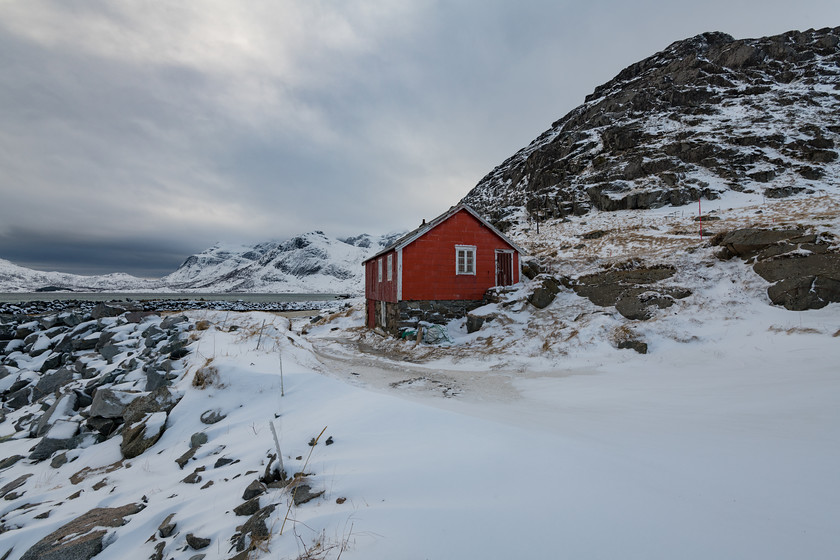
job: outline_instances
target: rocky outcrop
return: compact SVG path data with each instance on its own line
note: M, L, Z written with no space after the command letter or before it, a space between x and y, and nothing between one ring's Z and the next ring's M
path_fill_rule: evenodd
M830 182L840 180L840 132L835 121L840 108L840 97L836 93L840 79L840 28L828 28L755 39L737 39L722 33L706 33L672 44L662 51L623 70L614 79L596 88L583 104L552 124L551 128L489 173L462 199L503 229L522 218L539 219L584 214L592 208L609 211L687 204L701 198L712 199L728 189L781 197L813 192L820 187L814 181Z
M664 309L674 304L675 300L691 296L691 291L682 287L656 285L661 281L672 277L676 272L674 268L667 266L647 267L633 261L601 272L582 276L567 282L579 296L585 297L597 305L604 306L613 306L625 317L632 320L646 320L652 318L657 309Z
M96 508L91 510L46 536L34 545L21 556L21 560L89 560L104 550L103 538L107 533L107 528L119 527L125 523L125 518L135 514L142 510L144 506L140 504L128 504L123 506L114 508Z
M0 395L4 411L17 411L16 431L34 440L28 459L41 462L61 451L107 439L122 430L124 457L134 457L155 443L165 427L167 415L179 398L165 387L182 371L183 364L171 358L174 347L187 353L185 335L191 324L183 315L162 319L159 315L121 310L121 315L113 316L115 306L103 305L88 313L59 313L34 317L15 315L2 317L0 333L10 342L0 352ZM150 370L156 371L158 386L154 391L145 391Z
M833 302L840 302L840 251L829 243L830 239L827 235L819 236L802 229L774 230L747 228L719 234L712 240L713 244L720 245L719 258L726 259L738 256L753 264L755 272L770 283L767 293L772 302L791 310L819 309Z

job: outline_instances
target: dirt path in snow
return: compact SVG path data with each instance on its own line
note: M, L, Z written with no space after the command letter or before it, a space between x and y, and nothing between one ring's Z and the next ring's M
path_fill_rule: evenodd
M593 371L582 371L557 369L548 371L533 371L526 368L508 369L496 367L485 369L476 366L480 364L479 358L469 362L467 367L460 369L454 363L418 363L404 360L357 340L336 337L312 339L314 354L322 366L321 373L358 386L409 398L420 399L437 398L462 402L485 403L511 403L522 398L514 382L521 379L554 378L593 373Z
M435 397L467 400L508 402L519 398L519 393L511 382L518 373L498 370L488 371L464 370L438 367L432 364L421 364L395 360L384 352L358 341L334 338L312 340L315 355L322 366L321 373L337 378L354 385L411 398L422 398Z

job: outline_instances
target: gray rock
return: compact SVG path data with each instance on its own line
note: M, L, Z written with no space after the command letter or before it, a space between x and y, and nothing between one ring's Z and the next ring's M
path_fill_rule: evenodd
M32 452L29 456L29 460L40 461L50 457L57 451L62 450L74 449L78 444L79 440L76 436L78 431L79 423L74 421L58 421L52 429L54 430L60 423L66 423L66 426L61 426L69 432L72 432L73 436L63 437L51 437L50 432L37 444Z
M230 459L231 458L222 457L217 460L214 464L214 469L219 468L221 467L229 464L238 462L238 460Z
M187 533L186 538L187 543L193 550L200 550L205 548L209 546L211 542L211 539L198 537L191 533Z
M653 317L655 308L663 309L669 307L675 303L673 298L656 293L644 292L646 293L626 293L621 296L615 305L617 311L627 318L633 320L647 320Z
M212 409L204 412L200 417L200 421L205 424L211 425L216 423L227 417L218 409Z
M51 394L64 385L73 380L73 371L63 367L53 373L43 375L33 389L32 399L36 401L47 395Z
M59 468L68 462L66 451L65 453L59 453L51 460L50 465L53 468Z
M77 313L69 312L67 313L61 313L58 317L62 324L70 328L74 328L83 323L85 319L82 315Z
M197 432L192 435L190 442L191 447L197 448L204 444L208 442L208 437L206 433L202 432Z
M126 309L112 305L109 305L105 303L98 303L91 312L91 317L94 319L99 319L109 317L116 317L126 312Z
M0 341L6 341L14 339L16 336L17 327L13 324L0 323Z
M166 388L160 388L148 394L133 400L126 408L123 415L126 422L131 423L135 422L147 414L163 411L168 414L180 400L181 396L175 394L171 392Z
M9 393L4 404L8 408L15 410L27 405L31 402L33 387L27 386L15 391Z
M259 495L245 502L234 508L234 513L238 516L250 516L256 514L260 509L260 500Z
M158 529L158 532L161 538L166 538L170 537L173 533L175 529L177 524L172 522L172 521L176 513L170 513L164 520L160 525Z
M0 490L0 498L4 498L8 494L14 490L15 490L23 485L29 477L33 476L32 473L27 473L20 476L14 480L4 485Z
M258 496L266 492L266 487L258 480L253 480L246 488L241 498L246 501Z
M186 452L181 456L174 461L180 466L181 470L189 461L195 454L198 448L197 446L192 447Z
M138 420L131 422L127 421L122 433L122 441L120 447L121 452L124 458L129 459L139 456L158 441L165 430L165 422L159 424L158 429L153 429L147 425L150 420L157 420L158 416L166 413L162 412L150 413Z
M150 317L157 317L160 315L156 312L150 311L132 311L125 314L125 318L128 323L132 323L137 324L142 322Z
M270 504L260 510L249 518L241 527L238 533L231 539L237 551L242 552L248 549L249 551L254 541L268 538L269 532L265 522L271 514L276 508L276 504Z
M113 363L113 359L118 355L124 351L124 348L113 344L107 344L99 349L100 354L109 364Z
M147 363L143 368L146 377L145 390L150 391L166 386L168 382L165 371L161 369L153 363Z
M644 342L636 340L625 340L618 342L617 347L620 349L632 349L641 354L646 354L648 349L648 345Z
M468 333L472 333L478 331L483 325L485 321L484 317L468 313L466 319L466 328Z
M40 330L40 326L36 321L32 321L18 326L16 330L15 337L17 339L26 339L30 335L39 331Z
M88 418L85 423L87 428L102 435L102 436L106 438L113 434L122 423L121 419L117 418L106 418L94 416Z
M308 502L324 494L324 490L317 492L313 492L311 486L307 484L299 484L291 490L292 496L295 506L298 506Z
M46 412L42 415L37 424L34 431L33 437L40 437L44 436L58 419L66 419L70 416L66 413L74 410L77 398L75 392L69 392L60 396ZM57 415L55 411L64 411L65 413Z
M14 455L12 456L0 459L0 471L10 467L25 457L21 455Z
M807 234L801 230L770 230L751 228L747 228L725 233L719 240L715 240L732 254L744 258L748 258L755 255L770 246L785 241L792 241Z
M555 277L548 275L542 275L535 278L536 285L528 298L529 303L538 309L542 309L548 306L553 301L560 290L560 283Z
M124 518L137 513L145 507L141 504L129 504L116 508L96 508L91 510L43 538L24 553L20 560L89 560L101 552L104 547L103 538L107 532L103 527L118 527L126 523Z
M65 359L65 355L60 353L54 352L48 356L48 357L43 363L40 369L40 373L45 373L50 370L56 369L64 363Z
M141 393L134 393L116 390L105 387L97 388L92 401L89 412L90 416L94 417L109 418L122 418L126 409L134 400L143 396Z
M169 316L163 319L160 324L160 328L164 330L169 330L181 324L190 321L187 317L183 315L179 315L177 316Z

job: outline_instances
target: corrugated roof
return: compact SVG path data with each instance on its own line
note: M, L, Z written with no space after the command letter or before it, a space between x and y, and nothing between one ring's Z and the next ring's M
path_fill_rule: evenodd
M375 259L389 252L401 249L413 242L441 223L445 221L460 211L465 210L521 254L527 254L524 250L499 231L467 204L460 204L450 208L449 210L432 220L423 224L414 230L408 233L374 255L362 261L362 264Z

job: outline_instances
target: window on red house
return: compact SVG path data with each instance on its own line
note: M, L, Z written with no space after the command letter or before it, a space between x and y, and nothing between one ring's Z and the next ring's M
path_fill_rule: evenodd
M456 275L476 275L475 266L476 246L456 245Z

